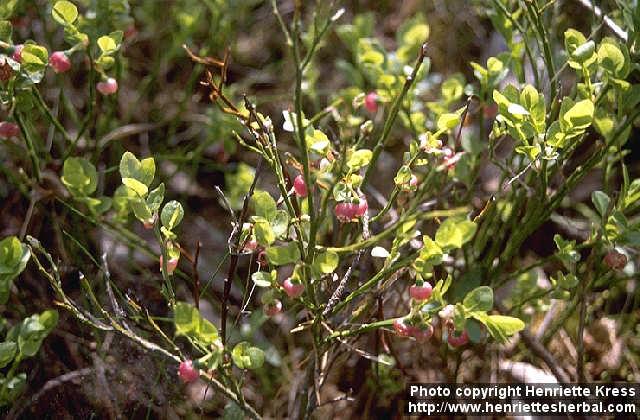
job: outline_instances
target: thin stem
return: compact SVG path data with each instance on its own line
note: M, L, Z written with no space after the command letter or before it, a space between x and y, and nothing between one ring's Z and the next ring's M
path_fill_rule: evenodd
M401 107L402 102L412 85L423 62L426 55L426 49L427 45L425 42L421 47L411 75L407 77L401 91L398 95L393 103L385 122L382 133L379 138L372 152L372 156L364 176L361 186L362 190L365 187L376 165L376 163L385 145L396 118Z
M302 92L302 81L304 66L301 62L299 44L299 37L300 33L299 22L299 17L297 16L294 24L295 30L292 47L295 61L296 71L296 77L294 95L294 104L296 112L296 120L295 129L298 139L303 169L303 175L305 183L310 192L307 195L307 202L310 221L310 230L308 247L308 251L306 257L306 262L311 265L314 257L315 239L317 227L317 222L315 213L314 198L309 163L309 156L306 139L305 128L303 125Z
M14 117L24 137L29 153L32 163L34 174L39 184L41 180L40 165L40 161L35 149L34 145L33 140L29 131L24 122L22 115L19 111L14 112Z
M36 100L36 102L41 110L45 115L51 124L63 135L64 139L68 142L73 143L73 140L66 130L62 125L58 119L54 116L48 107L41 94L37 88L33 87L32 90L33 95Z

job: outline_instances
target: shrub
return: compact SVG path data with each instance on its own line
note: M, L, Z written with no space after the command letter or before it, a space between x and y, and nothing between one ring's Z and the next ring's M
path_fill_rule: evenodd
M482 63L470 62L474 81L458 73L439 79L430 73L430 27L420 14L400 26L392 49L375 36L373 15L358 15L348 24L344 9L296 4L292 19L281 15L275 0L271 4L294 68L289 108L274 113L229 81L230 52L221 57L187 44L181 57L171 48L171 60L193 61L192 83L200 79L212 106L210 119L218 137L228 136L226 149L251 151L256 169L242 162L226 177L227 191L216 191L231 220L224 283L220 286L219 325L209 320L200 306L199 244L193 256L185 247L181 223L194 215L170 186L157 145L105 155L99 139L93 137L100 124L110 126L119 107L129 6L122 0L108 7L110 19L100 22L70 1L60 0L51 5L51 18L61 29L68 49L54 52L34 41L14 39L8 19L0 22L1 99L6 116L0 124L1 148L25 150L30 163L18 174L2 171L15 188L36 201L48 194L83 222L107 231L129 250L153 256L164 311L170 315L170 323L159 324L147 308L113 286L106 253L97 259L95 250L67 234L104 283L79 274L83 298L72 298L61 275L60 256L53 256L49 239L22 234L0 242L0 301L6 306L13 280L24 270L30 257L55 294L55 302L92 330L114 332L173 363L173 371L185 384L203 380L248 417L259 418L258 410L243 391L247 369L255 372L260 381L269 382L264 363L281 364L272 353L274 346L255 332L288 317L292 342L301 342L307 353L292 416L302 417L323 404L320 389L333 365L329 360L346 348L386 371L384 390L392 390L402 381L391 373L401 357L391 344L397 336L419 348L439 349L444 364L456 358L455 381L464 351L522 342L533 357L543 360L559 382L588 380L584 338L586 325L605 308L607 297L593 301L602 290L622 296L638 271L640 180L632 180L625 147L638 117L638 17L624 4L615 11L620 26L609 19L588 36L569 28L556 40L545 25L548 13L543 2L494 1L484 9L508 49ZM14 374L23 358L35 356L44 338L56 326L57 312L49 310L12 325L0 346L0 369L10 365L0 389L0 405L14 401L26 382L25 374ZM57 74L54 84L76 72L85 72L86 109L76 113L73 132L40 95L48 66ZM334 62L344 84L324 96L316 67L330 35L349 57ZM576 349L576 372L561 366L545 347L564 324L571 327ZM553 250L546 256L535 255L527 243L549 223L554 223ZM562 311L544 330L532 335L550 304ZM40 116L49 124L52 143L44 148ZM626 329L637 317L626 305L620 318ZM375 350L361 350L357 347L374 332ZM498 174L493 188L482 181L488 168ZM573 194L587 185L591 200L575 200ZM232 304L234 283L243 290L241 305ZM240 317L254 334L235 331ZM599 169L599 188L585 183ZM587 226L572 234L574 218ZM187 27L193 17L184 11L180 21ZM100 120L99 103L111 110ZM401 155L397 164L389 156L393 149ZM547 284L538 280L541 271L549 274ZM21 168L19 152L9 156ZM188 303L186 285L194 292ZM245 269L247 282L237 281ZM601 36L607 25L611 36Z

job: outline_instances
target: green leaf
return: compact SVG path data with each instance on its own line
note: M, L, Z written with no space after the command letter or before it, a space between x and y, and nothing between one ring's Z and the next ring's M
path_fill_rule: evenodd
M574 29L567 29L564 33L565 48L570 55L580 46L586 43L586 37L580 32Z
M14 358L17 352L18 347L16 343L11 341L7 341L0 343L0 368L3 368L9 364Z
M633 204L640 199L640 178L636 179L630 184L623 201L623 207L626 208Z
M110 209L113 201L110 197L100 197L96 198L92 197L84 197L79 200L85 202L90 211L95 215L100 215L104 213Z
M4 304L8 299L12 280L22 273L31 255L29 248L24 244L22 244L14 235L3 239L0 243L0 304Z
M481 323L474 319L467 319L465 326L468 336L471 342L476 343L480 343L482 340L482 332Z
M11 378L4 383L4 389L6 389L6 399L9 401L13 401L17 399L19 395L23 392L26 387L26 373L23 372L16 375Z
M308 126L305 131L306 138L307 144L308 149L318 154L323 155L326 153L330 145L330 142L326 134L319 130L315 129L311 126Z
M21 55L22 59L21 66L27 73L38 73L43 71L48 64L49 55L47 49L36 44L28 43L24 45Z
M442 262L443 252L442 248L433 240L429 236L425 235L423 238L423 246L415 263L415 269L424 276L429 276L434 265L438 265Z
M483 278L483 270L478 264L477 266L471 267L460 276L458 277L456 282L454 282L447 296L448 300L452 302L461 302L467 294L481 285Z
M464 219L454 218L447 218L439 227L435 236L435 242L445 251L450 249L461 248L464 244L472 239L478 226L472 221Z
M151 213L155 213L159 210L164 199L165 189L164 183L161 183L159 186L150 192L147 198L146 203Z
M603 217L607 214L610 202L610 199L607 194L602 191L597 190L592 193L591 198L594 205L599 214Z
M565 274L559 271L556 276L552 279L557 285L560 289L570 290L574 288L578 285L579 281L577 277L573 273Z
M460 120L460 115L457 113L447 113L440 115L437 121L437 127L438 131L444 131L449 130L455 128L459 124Z
M274 269L272 272L258 271L253 273L251 277L256 286L261 287L271 287L275 281L275 277L276 273Z
M615 77L626 77L626 75L628 64L628 59L615 41L608 39L601 43L597 53L598 57L598 63L606 72Z
M467 294L464 299L463 302L464 307L469 311L490 311L493 307L493 290L488 286L480 286Z
M23 320L19 330L18 340L19 352L22 357L30 357L35 355L38 351L44 339L55 326L58 320L58 315L56 311L52 310L48 310L39 315L35 314Z
M489 315L488 319L493 326L498 329L506 336L511 336L520 331L524 329L525 325L523 321L518 318L500 315Z
M516 103L510 103L507 108L507 112L512 115L523 116L531 114L522 106Z
M232 358L236 366L241 369L259 369L264 363L265 356L263 351L257 347L253 347L247 342L241 342L235 346L232 352Z
M471 312L469 315L486 326L489 333L496 340L503 343L507 341L508 337L523 329L525 325L524 322L517 318L499 315L487 315L486 312L481 311L477 312Z
M595 108L593 102L589 98L576 103L567 110L562 116L563 121L572 129L583 129L589 126L592 122Z
M123 180L126 178L132 178L149 187L153 181L155 173L155 162L153 158L147 158L140 161L132 153L127 151L122 156L119 167L120 173Z
M97 43L99 47L103 54L109 54L114 52L118 47L118 45L115 40L110 37L111 36L100 36L102 37L98 38Z
M207 346L214 345L219 346L220 342L218 331L216 327L209 321L201 316L197 308L185 302L177 302L174 308L174 321L176 329L176 335L180 335L187 336L203 346Z
M350 170L356 171L361 168L367 165L370 161L372 157L372 151L367 149L359 149L361 150L354 151L349 158L347 165L352 169Z
M178 201L172 200L167 203L162 210L160 218L162 224L167 230L172 231L182 220L184 215L184 211L182 205Z
M410 182L411 177L412 173L410 167L406 165L402 165L404 166L401 166L396 175L394 179L394 182L396 186L404 186Z
M148 191L148 186L134 178L122 178L122 183L136 193L139 197L143 198L147 195Z
M270 245L276 240L276 236L271 227L269 221L261 217L257 216L253 218L254 224L254 229L256 237L257 242L265 247Z
M135 218L144 223L153 220L153 213L149 206L143 199L137 197L129 201L129 206L133 211Z
M339 256L336 252L332 251L323 251L317 255L314 264L319 268L320 272L326 274L334 272L338 266L339 262Z
M52 9L52 15L55 20L59 23L63 25L73 25L76 20L78 16L78 12L77 8L74 4L66 0L62 0L55 3Z
M255 191L251 199L251 201L254 207L256 215L262 217L271 223L276 217L277 206L275 201L268 192L264 191Z
M595 50L595 45L594 41L589 41L584 43L578 47L573 51L571 55L572 59L581 64L583 64L592 58L594 54Z
M283 237L287 233L289 221L289 214L284 210L277 210L275 219L271 223L271 227L276 237Z
M97 172L95 166L85 159L72 157L65 160L63 167L63 175L60 179L73 195L80 196L84 195L87 196L93 194L97 187Z
M284 265L300 261L301 256L300 251L295 242L290 242L286 244L287 245L270 247L266 250L266 254L268 259L271 264L278 266Z
M0 41L6 42L7 43L11 43L12 33L13 26L10 21L6 20L0 20Z

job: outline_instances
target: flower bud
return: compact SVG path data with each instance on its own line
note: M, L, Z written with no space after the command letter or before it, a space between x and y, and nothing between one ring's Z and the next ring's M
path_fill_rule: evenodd
M71 62L69 58L64 51L57 51L52 53L49 59L49 63L50 65L56 73L63 73L67 71L71 68Z
M187 360L180 363L178 373L180 378L184 383L188 383L193 382L199 378L199 370L193 366L193 362L191 360Z
M0 123L0 138L7 138L16 137L20 134L20 130L17 124L11 122L3 121L1 122Z
M104 81L97 83L96 88L101 94L106 96L111 95L117 92L118 88L118 86L117 81L113 78L109 78L105 81Z

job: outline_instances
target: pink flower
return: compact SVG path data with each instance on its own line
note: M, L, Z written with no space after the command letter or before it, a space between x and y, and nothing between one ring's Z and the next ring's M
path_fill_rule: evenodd
M61 51L57 51L52 53L49 59L49 63L50 65L56 73L63 73L67 71L71 68L71 62L65 52Z
M425 283L421 286L415 285L410 286L410 297L417 301L421 301L429 299L432 293L432 287L429 283Z
M1 122L0 123L0 138L7 138L16 137L20 134L20 130L17 124L11 122L3 121Z
M610 268L616 270L622 270L627 264L627 257L623 254L615 250L610 250L605 256L603 262Z
M450 329L449 332L447 339L448 343L453 347L459 347L464 345L468 343L469 339L467 331L465 330L461 333L459 335L455 335L455 331L452 329Z
M396 318L393 322L393 327L397 335L402 337L406 337L410 335L409 332L409 327L405 324L403 319L401 318Z
M12 56L13 60L20 63L21 61L22 63L22 51L24 47L24 45L20 44L14 46L14 50Z
M199 378L199 370L193 367L193 364L191 360L187 360L180 363L178 372L180 378L184 383L188 383L193 382Z
M364 103L365 108L371 113L376 113L378 109L378 97L377 93L374 91L369 93L365 96Z
M334 209L334 212L339 221L344 222L348 222L352 220L355 216L358 209L358 205L353 203L342 202L337 204Z
M361 195L359 203L342 202L335 205L334 212L339 221L344 222L349 222L355 218L361 217L365 215L368 209L368 204L365 196Z
M257 241L254 239L250 239L245 242L243 249L246 252L252 252L256 250L258 246L258 245Z
M418 181L417 177L413 174L411 174L410 179L409 181L405 183L400 186L403 191L415 191L418 185Z
M368 203L365 196L363 194L361 197L360 195L360 200L357 206L355 216L357 217L361 217L365 215L368 209Z
M268 317L272 317L281 312L282 310L282 303L280 300L276 299L271 303L264 306L264 312Z
M294 283L291 278L287 278L283 283L283 287L285 292L290 298L294 299L300 297L304 291L305 287L302 283Z
M260 266L266 266L268 263L266 252L263 250L259 252L257 257L257 261Z
M413 326L409 327L409 334L415 338L418 342L422 342L426 341L431 338L434 332L433 325L428 324L424 326Z
M444 153L443 162L447 169L450 170L455 168L455 166L460 159L463 153L462 152L456 153L454 153L452 149L448 147L445 147L442 149Z
M116 80L113 78L109 78L105 81L97 83L96 88L101 94L106 96L111 95L117 92L118 88L118 84Z
M308 193L307 188L303 175L299 174L294 180L293 187L297 196L300 197L306 197Z
M177 258L170 258L167 263L167 274L171 274L174 272L178 265L179 259ZM160 271L162 272L163 258L161 254L160 256L159 263L160 267Z

